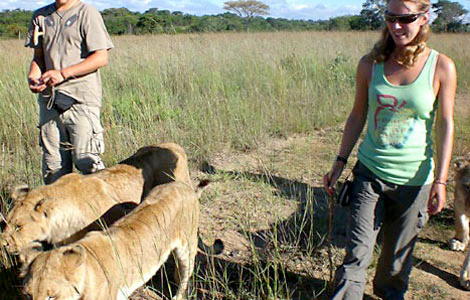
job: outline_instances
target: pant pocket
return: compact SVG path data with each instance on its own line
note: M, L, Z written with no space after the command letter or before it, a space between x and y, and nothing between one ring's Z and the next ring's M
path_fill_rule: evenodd
M105 150L104 137L104 130L101 124L100 125L100 120L93 117L90 121L92 126L92 134L91 139L88 146L88 151L89 153L98 154L103 154Z
M429 220L429 215L427 211L427 208L423 209L418 212L418 216L417 227L420 231L422 229L425 227Z

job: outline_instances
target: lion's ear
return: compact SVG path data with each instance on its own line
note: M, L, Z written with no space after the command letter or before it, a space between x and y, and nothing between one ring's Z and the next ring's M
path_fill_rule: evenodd
M24 199L28 193L29 193L30 189L27 185L22 185L15 187L15 188L11 196L11 197L14 202L18 200Z
M43 252L43 248L40 242L34 242L27 247L26 247L20 251L19 258L21 263L20 274L20 278L25 278L29 270L29 267L37 256Z
M44 208L43 205L46 201L46 198L42 198L44 199L39 200L36 204L34 208L34 211L41 213L42 213L45 218L49 217L48 216L47 209Z
M78 267L84 263L87 255L85 248L82 245L78 244L64 249L63 254L64 258L67 258L70 262L74 264L74 267Z
M454 161L454 166L456 170L459 170L463 168L467 162L467 160L463 158L459 158Z

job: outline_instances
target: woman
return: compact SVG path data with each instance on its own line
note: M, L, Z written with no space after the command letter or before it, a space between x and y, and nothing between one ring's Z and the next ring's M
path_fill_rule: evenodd
M362 299L366 281L366 270L371 261L378 232L382 228L384 239L373 283L375 294L385 299L404 299L412 264L412 254L418 233L428 220L428 214L434 215L441 211L446 201L446 185L453 144L453 110L456 85L456 73L454 64L450 58L427 47L426 42L429 36L430 0L388 0L385 16L386 24L381 38L372 51L361 59L358 65L356 79L356 93L354 105L345 125L340 149L331 169L324 177L324 186L328 194L333 195L335 184L340 176L367 120L367 130L358 151L359 160L354 169L354 181L351 197L348 239L344 261L336 273L336 288L332 299ZM431 133L435 115L436 119L436 140L437 160L434 164Z

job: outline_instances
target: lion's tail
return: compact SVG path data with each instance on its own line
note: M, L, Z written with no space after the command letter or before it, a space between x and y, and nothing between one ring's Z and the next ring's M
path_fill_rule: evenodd
M205 180L201 180L196 188L197 197L200 198L204 189L209 185L211 181L207 179L203 179Z
M215 239L213 244L211 245L206 245L203 241L200 235L198 237L198 244L199 252L200 252L207 255L217 255L222 253L224 249L224 244L222 240L220 239Z

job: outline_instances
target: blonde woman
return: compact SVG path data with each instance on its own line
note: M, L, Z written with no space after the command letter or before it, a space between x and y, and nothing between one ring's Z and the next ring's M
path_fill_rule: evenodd
M419 230L427 223L429 213L433 215L441 212L446 200L446 185L453 144L453 111L456 86L456 72L453 60L426 46L426 42L429 36L430 0L388 0L385 15L386 24L381 38L372 51L361 59L357 68L355 101L345 126L340 149L331 169L323 178L325 190L332 195L334 187L344 168L351 152L367 121L367 128L358 152L359 161L354 168L354 182L351 195L349 228L345 259L336 272L336 289L331 299L362 299L366 282L366 271L371 261L374 247L379 230L383 230L383 245L373 282L375 295L388 300L403 299L408 286L409 276L412 266L412 254ZM433 147L431 135L434 119L436 119L436 143ZM437 151L437 161L433 162L433 148Z

